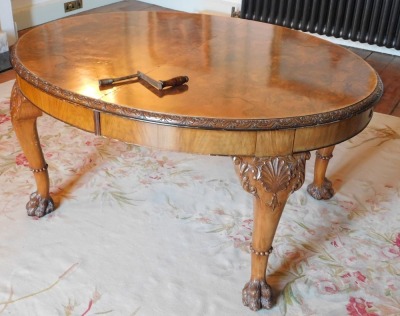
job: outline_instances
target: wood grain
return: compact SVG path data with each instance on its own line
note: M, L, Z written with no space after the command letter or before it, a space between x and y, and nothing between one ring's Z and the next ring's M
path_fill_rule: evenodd
M209 129L240 130L272 130L324 124L351 116L371 107L379 97L380 91L376 74L364 61L340 47L296 31L251 21L210 16L160 12L131 12L127 13L97 14L65 19L35 28L21 37L12 52L12 63L19 76L54 97L103 112L116 114L152 123ZM159 80L186 74L190 79L186 89L182 86L165 90L161 95L140 81L119 85L107 90L98 89L98 78L116 77L134 72L140 70ZM252 45L233 43L226 37L229 31L247 39ZM42 37L49 39L44 50ZM89 39L86 44L81 41L82 36ZM122 47L111 51L109 47ZM178 28L177 20L184 28ZM164 54L168 46L169 55Z

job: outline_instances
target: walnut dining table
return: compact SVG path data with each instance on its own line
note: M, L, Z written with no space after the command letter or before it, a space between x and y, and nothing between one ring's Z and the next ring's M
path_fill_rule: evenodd
M11 114L13 126L36 182L37 191L32 194L27 205L28 215L40 217L54 211L54 204L49 192L49 177L36 126L37 119L43 112L59 120L88 132L134 144L166 150L199 154L231 156L242 187L254 196L254 224L250 249L251 257L251 276L242 293L243 303L251 309L270 308L273 304L271 289L266 280L266 268L275 232L289 194L301 187L304 181L306 160L310 159L310 151L316 150L314 181L308 187L308 192L316 199L329 199L333 194L332 183L324 176L335 145L356 135L367 126L373 114L373 106L382 96L383 86L375 71L361 58L339 46L307 34L281 27L242 19L196 14L168 12L126 12L84 15L63 19L34 28L21 37L12 49L11 60L17 75L11 98ZM157 81L187 75L189 82L160 90L140 78L122 81L100 88L98 79L136 74L139 70Z

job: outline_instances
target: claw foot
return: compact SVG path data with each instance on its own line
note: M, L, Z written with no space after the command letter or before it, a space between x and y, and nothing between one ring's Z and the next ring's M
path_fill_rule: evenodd
M308 186L307 189L308 193L315 199L320 200L322 199L327 200L329 199L334 195L334 191L332 187L332 182L326 178L325 177L323 185L321 186L317 186L313 183Z
M262 308L269 309L273 306L272 297L272 290L265 280L252 280L247 283L243 289L242 294L242 298L243 304L251 309L251 310L256 311Z
M33 216L42 217L54 211L54 203L51 197L47 198L43 198L36 192L35 192L30 195L30 200L27 204L26 206L27 212L29 216Z

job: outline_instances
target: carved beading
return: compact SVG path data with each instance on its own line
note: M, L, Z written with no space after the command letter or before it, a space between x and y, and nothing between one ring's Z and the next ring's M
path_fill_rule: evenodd
M48 164L46 163L44 167L36 169L30 168L31 172L36 173L38 173L46 171L48 168Z
M268 256L272 253L273 249L272 245L267 251L258 251L254 249L252 244L250 244L250 252L256 255L263 256Z
M236 166L242 186L246 191L261 199L260 189L273 194L270 202L264 201L273 211L281 204L278 199L278 193L288 189L292 192L299 189L304 182L305 174L305 163L310 157L310 152L277 157L233 157L233 161Z
M318 159L325 160L330 160L333 156L331 153L329 156L325 156L321 155L317 150L316 152L316 156Z
M296 117L261 119L222 119L207 117L193 117L167 114L141 110L130 107L126 107L85 96L66 90L60 88L38 77L25 68L18 58L15 53L18 42L13 48L11 52L11 62L18 75L25 80L39 89L57 98L81 105L97 111L112 113L142 121L158 124L183 127L213 129L224 130L273 130L303 127L319 125L347 119L365 111L373 106L380 98L383 92L383 85L381 79L377 76L378 83L374 90L370 95L359 102L344 108L328 112Z

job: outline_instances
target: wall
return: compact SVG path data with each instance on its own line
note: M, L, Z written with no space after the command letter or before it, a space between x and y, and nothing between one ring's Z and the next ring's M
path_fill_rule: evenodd
M83 0L83 8L67 13L64 12L64 3L68 0L12 0L14 19L19 30L42 24L54 20L78 13L84 11L121 1L123 0ZM0 0L1 2L6 0Z
M0 0L0 29L1 31L6 33L7 37L8 45L13 45L17 38L16 33L14 27L14 22L13 18L11 0Z
M12 0L13 6L14 8L18 8L26 6L32 4L34 5L48 1L50 0Z
M143 2L153 4L172 9L177 10L194 13L206 13L224 15L231 15L231 8L234 7L239 10L241 5L241 0L192 0L188 1L176 0L140 0Z

